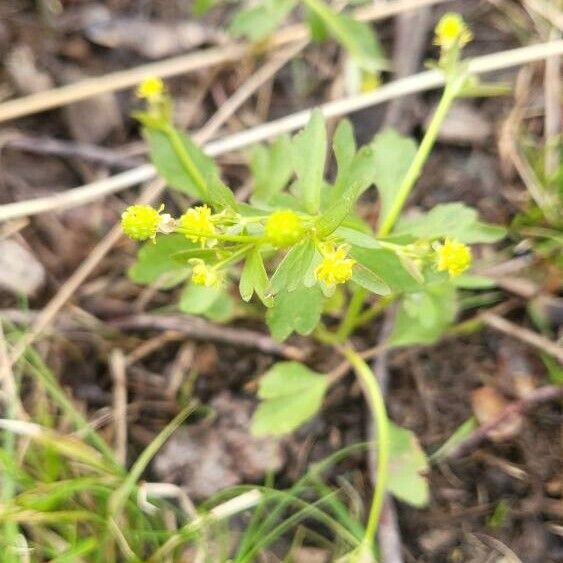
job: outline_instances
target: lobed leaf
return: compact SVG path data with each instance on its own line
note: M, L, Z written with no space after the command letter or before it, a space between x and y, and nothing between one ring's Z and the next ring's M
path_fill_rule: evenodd
M139 249L136 263L131 266L128 271L129 278L137 284L149 284L159 280L163 280L165 276L169 278L171 282L163 284L167 287L175 285L185 278L184 274L187 270L186 262L182 263L174 258L175 254L183 252L189 252L196 249L196 245L180 234L172 234L164 236L158 236L155 242L147 242Z
M282 135L269 146L263 145L258 145L252 150L250 162L250 166L254 182L254 187L252 197L253 203L269 203L272 197L282 191L287 185L293 173L291 154L291 141L288 135Z
M400 186L409 168L417 150L416 143L412 139L402 136L390 128L375 136L371 144L373 152L374 172L374 180L381 199L381 209L378 223L383 223L393 204Z
M254 414L251 428L254 435L273 435L278 436L291 432L317 413L321 406L329 381L327 377L312 371L302 364L297 362L282 362L274 365L260 380L258 395L262 400Z
M307 287L301 285L292 291L282 290L274 298L272 307L266 312L266 320L271 333L276 340L283 341L293 332L303 335L307 335L313 332L320 320L323 309L324 297L322 292L318 285Z
M319 211L321 199L321 190L324 183L324 174L327 144L327 137L324 117L319 109L314 109L307 126L293 138L292 149L292 158L293 166L298 178L297 182L294 187L294 193L301 202L308 213L314 214Z
M428 458L422 449L416 436L412 431L401 427L389 421L389 441L390 447L389 478L386 486L395 497L413 506L420 508L428 504L430 495L428 482L425 475L429 470Z
M423 290L415 293L407 294L401 303L396 316L394 328L390 338L390 343L394 346L403 346L415 344L430 344L436 342L450 325L455 318L457 311L457 296L455 287L448 281L425 286Z

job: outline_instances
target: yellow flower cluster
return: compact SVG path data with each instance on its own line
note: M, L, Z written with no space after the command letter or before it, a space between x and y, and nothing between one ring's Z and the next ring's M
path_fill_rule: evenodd
M159 101L162 97L164 93L164 83L160 78L156 77L147 77L138 87L136 93L138 98L149 100L147 101L152 102Z
M451 49L455 46L462 48L473 39L472 33L464 21L461 15L457 13L450 12L442 16L435 29L435 33L434 44L440 46L445 52Z
M438 271L447 271L452 278L457 277L471 266L472 260L472 256L470 248L465 244L453 239L446 239L443 244L439 245L436 249L436 258L437 260L436 267Z
M218 273L214 268L210 267L201 260L196 260L192 270L192 275L191 279L194 284L209 287L218 287L220 283L220 277Z
M182 229L187 238L194 242L200 242L203 248L206 243L213 242L213 236L217 233L215 226L212 221L212 211L207 205L203 205L190 209L180 217L179 222L180 229Z
M270 243L279 248L285 248L291 246L300 240L304 233L304 226L299 216L291 210L279 210L274 212L269 216L265 226L266 237Z
M121 220L121 225L125 234L134 240L142 241L155 238L162 220L160 213L162 209L157 210L148 205L137 204L130 206L122 213Z
M325 283L328 287L332 287L338 284L342 284L351 279L354 265L357 264L355 260L347 257L347 249L345 245L336 247L331 243L326 243L323 250L323 258L321 262L315 270L315 275L318 280Z

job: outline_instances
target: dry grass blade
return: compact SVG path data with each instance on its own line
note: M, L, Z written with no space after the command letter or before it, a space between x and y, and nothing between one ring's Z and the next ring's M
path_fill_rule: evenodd
M0 105L0 122L62 106L100 94L134 87L149 75L156 75L165 78L235 61L247 56L257 54L265 49L269 50L298 41L309 39L309 31L305 25L293 25L281 30L262 46L245 43L237 43L184 55L158 62L144 65L128 70L112 73L36 94L6 102ZM364 21L373 21L388 18L396 14L421 7L444 2L449 0L400 0L388 4L373 6L359 10L355 14L358 19Z
M134 169L54 196L19 202L0 206L0 221L85 204L111 194L154 178L156 171L152 165L147 164ZM443 86L444 81L442 73L432 70L394 81L372 92L330 102L320 106L324 114L328 118L341 116L403 96ZM203 148L207 154L214 157L232 151L239 150L250 145L273 138L281 134L293 131L305 125L310 115L310 110L304 110L288 116L206 144ZM563 39L497 53L473 59L470 63L470 70L476 74L482 74L528 63L563 54Z
M126 373L126 363L124 355L121 350L113 350L109 356L110 369L114 384L113 389L113 416L115 431L115 450L117 460L124 466L126 462L127 446L127 396Z
M530 330L521 327L501 317L490 312L486 312L481 315L481 319L490 327L518 340L527 344L556 358L559 362L563 364L563 347L545 337Z

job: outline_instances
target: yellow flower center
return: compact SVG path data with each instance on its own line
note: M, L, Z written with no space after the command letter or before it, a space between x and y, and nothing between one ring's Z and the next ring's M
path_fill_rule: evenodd
M136 93L139 98L143 99L147 99L149 101L155 101L159 100L162 96L164 92L164 83L160 78L156 77L147 77L138 87Z
M304 226L299 216L294 212L290 210L279 210L272 213L268 218L265 228L266 237L273 245L279 248L283 248L291 246L300 240L304 233Z
M352 278L353 268L356 263L355 259L347 258L347 248L342 245L337 248L328 243L323 251L323 258L321 262L315 270L315 275L318 280L325 283L329 287L344 283Z
M208 266L202 261L198 261L194 266L192 271L192 275L191 279L194 284L209 287L218 287L220 283L220 278L218 272L214 269Z
M157 233L162 218L159 212L150 206L137 204L130 206L122 213L121 220L121 225L124 232L127 236L134 240L143 241L149 239L154 239Z
M203 247L207 242L211 242L217 231L212 221L212 211L207 205L203 205L190 209L180 217L179 222L180 227L184 232L187 238L194 242L199 242Z
M434 43L446 50L450 49L457 44L460 48L464 46L472 40L473 36L470 30L465 23L461 15L457 13L446 13L440 20L435 29L435 36Z
M466 245L453 239L446 239L444 244L438 246L436 250L437 254L437 262L436 267L438 271L447 271L452 278L457 277L470 267L472 262L472 256L470 248Z

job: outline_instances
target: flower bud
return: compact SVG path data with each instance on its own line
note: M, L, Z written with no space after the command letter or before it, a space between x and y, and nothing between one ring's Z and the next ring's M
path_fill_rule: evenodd
M285 248L293 245L301 239L305 231L303 224L299 216L293 210L279 210L274 212L268 217L265 228L266 237L271 244L279 248Z
M163 96L165 90L163 81L157 77L148 77L139 85L136 91L137 97L142 99L146 99L149 103L159 101Z
M471 31L464 21L461 15L457 13L450 12L442 16L435 29L435 33L434 44L440 46L443 51L449 51L455 46L462 48L472 40L473 36Z
M465 244L453 239L446 239L443 244L438 245L436 249L436 269L439 271L447 271L452 279L457 277L470 267L472 262L472 258L471 249Z
M158 231L162 218L159 211L148 205L137 204L130 206L122 213L121 220L121 225L125 234L133 240L142 241L150 239L154 239Z

